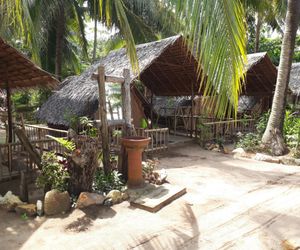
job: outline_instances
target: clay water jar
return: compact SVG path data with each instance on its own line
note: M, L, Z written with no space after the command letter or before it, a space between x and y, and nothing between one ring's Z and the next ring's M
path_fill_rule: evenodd
M121 138L121 142L122 144L125 148L128 154L128 179L127 186L130 188L138 188L144 186L144 181L142 173L142 154L144 150L148 145L151 139L151 138L142 137L138 136L129 136L131 137L127 137Z

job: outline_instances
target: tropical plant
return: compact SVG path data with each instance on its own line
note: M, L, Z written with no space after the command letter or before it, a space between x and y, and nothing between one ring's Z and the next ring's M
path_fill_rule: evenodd
M0 28L0 35L10 41L19 40L31 53L30 57L37 63L42 65L42 67L50 72L55 72L59 80L63 75L68 75L68 69L72 67L72 71L78 73L80 64L78 54L86 55L87 42L85 37L84 24L84 10L82 6L83 1L79 0L54 0L52 1L42 0L22 1L16 0L0 0L0 17L1 21ZM62 66L64 63L64 72L62 72Z
M104 171L102 169L98 169L95 175L93 186L93 188L95 191L99 191L107 193L112 190L119 190L121 191L124 186L124 184L121 178L121 174L118 171L114 170L105 175Z
M65 167L65 165L59 162L55 153L53 152L47 152L42 155L42 163L41 161L42 167L41 173L38 177L36 182L37 186L42 188L57 189L61 191L63 191L67 190L68 182L67 182L70 177L68 171Z
M283 126L285 114L286 95L289 81L289 77L291 69L292 59L293 54L294 50L297 31L299 23L300 13L300 1L296 0L288 0L288 4L285 25L285 29L281 53L280 59L280 63L278 69L278 74L271 112L267 127L262 138L262 142L268 149L269 147L274 155L282 155L286 151L286 147L284 142L283 133Z

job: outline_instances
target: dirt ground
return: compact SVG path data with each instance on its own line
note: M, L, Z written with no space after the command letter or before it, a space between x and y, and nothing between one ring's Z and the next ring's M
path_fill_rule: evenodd
M12 213L7 213L0 210L0 250L13 249L148 249L268 249L300 249L300 168L298 167L259 162L251 160L235 160L232 156L202 150L198 145L190 145L170 150L168 156L160 159L160 168L165 168L168 173L168 179L171 183L187 187L187 193L158 212L154 214L130 207L128 201L110 208L100 207L93 207L87 210L75 210L70 214L58 217L29 219L25 220Z

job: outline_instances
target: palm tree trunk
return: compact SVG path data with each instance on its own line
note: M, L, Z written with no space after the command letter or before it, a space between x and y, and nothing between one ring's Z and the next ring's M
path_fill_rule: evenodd
M256 15L256 19L255 32L255 46L254 51L256 54L259 50L260 36L260 35L262 23L262 19L260 14L257 11Z
M285 30L283 40L277 79L270 117L268 121L267 127L264 133L262 140L263 145L271 150L274 155L282 155L286 150L286 148L283 137L283 126L285 114L286 95L288 86L292 60L295 44L296 35L299 22L300 12L300 0L289 0L285 23Z
M65 15L63 5L62 5L59 12L57 19L56 32L56 45L55 70L55 74L58 79L61 80L62 64L62 58L63 46L63 42L65 30Z
M95 61L96 57L97 41L97 19L95 16L94 25L94 37L93 52L93 61Z

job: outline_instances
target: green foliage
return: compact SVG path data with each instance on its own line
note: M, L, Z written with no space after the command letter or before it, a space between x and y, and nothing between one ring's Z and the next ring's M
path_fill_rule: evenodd
M25 221L28 220L28 215L26 213L22 213L24 214L21 214L21 219Z
M244 136L237 142L236 147L241 148L242 148L247 151L255 151L259 149L260 142L261 140L261 136L255 133L248 133Z
M268 121L270 115L270 111L263 113L258 120L257 124L256 125L256 129L259 135L262 137L262 136L266 129Z
M146 129L148 126L147 122L145 118L142 118L141 121L141 128Z
M287 111L286 113L284 125L283 129L287 145L291 148L299 149L300 139L300 118L293 115L291 111Z
M75 131L75 132L79 132L80 118L80 117L67 110L64 115L64 120L65 120L69 123L69 127Z
M112 190L119 190L121 191L124 185L124 184L121 178L121 174L118 171L114 170L107 175L106 176L104 172L102 169L98 169L95 175L93 186L93 189L97 191L105 192L106 193Z
M262 52L267 52L273 63L277 66L279 65L280 55L281 51L282 39L280 38L270 38L262 37L260 40L259 51ZM293 61L298 62L300 62L300 51L295 50L293 57ZM250 53L254 53L254 40L253 40L248 43L248 52ZM298 36L296 40L297 47L298 46L300 46L300 36Z
M63 138L59 138L52 136L48 135L49 138L53 139L59 143L64 147L70 152L74 151L76 148L76 146L74 142Z
M61 191L65 191L67 188L67 180L69 179L69 175L68 171L63 164L62 164L58 161L57 157L54 152L48 152L43 154L42 159L42 166L41 175L37 178L36 185L41 188L50 187L53 189L57 189Z
M98 133L98 129L94 127L93 121L88 118L89 117L84 116L83 117L79 117L79 121L82 129L81 134L83 134L92 137L97 137Z
M294 152L298 152L300 144L300 118L293 115L292 110L287 110L285 117L283 131L285 141L290 150ZM237 144L237 147L241 147L248 151L254 151L259 150L259 146L264 132L267 126L268 120L270 115L270 111L269 111L261 115L256 124L256 133L249 133L240 138Z

